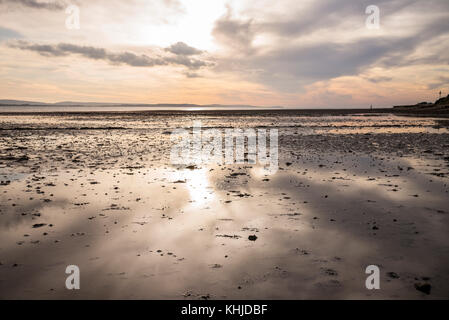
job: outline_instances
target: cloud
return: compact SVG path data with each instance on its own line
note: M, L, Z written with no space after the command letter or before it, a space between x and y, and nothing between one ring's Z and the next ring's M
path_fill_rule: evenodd
M185 56L175 56L173 57L165 57L164 60L165 61L171 64L174 64L183 65L191 69L199 69L199 68L207 66L209 64L205 61L204 61L196 59L192 59Z
M375 77L367 78L365 79L373 83L379 83L392 81L393 79L392 77L380 76L379 77Z
M202 53L202 51L188 45L182 42L176 42L178 43L174 44L167 48L165 50L177 55L183 55L187 56L194 55L198 55Z
M255 32L252 27L252 19L240 20L234 17L231 8L228 4L227 9L227 13L222 17L216 21L212 34L218 42L227 47L241 51L245 53L252 51L251 47L255 34Z
M7 28L0 27L0 41L6 40L9 39L19 39L24 37L19 33L11 29Z
M375 41L369 40L361 40L350 44L321 43L307 46L299 45L277 49L265 54L255 56L243 62L242 70L248 69L253 70L252 77L258 81L265 83L280 90L291 91L297 91L304 85L318 81L332 79L340 76L356 74L364 68L372 64L391 50L395 42L379 40Z
M91 0L82 2L78 0L42 0L26 1L0 0L2 16L0 31L0 41L18 39L21 33L28 42L10 42L12 47L25 51L37 59L39 54L50 58L46 64L51 65L73 58L88 59L99 64L98 77L123 72L136 72L127 68L103 68L105 64L149 68L157 66L168 66L157 72L158 79L165 79L177 89L179 77L172 77L170 72L178 72L188 78L200 76L208 77L208 81L191 81L199 84L209 82L216 92L230 90L228 87L239 87L234 91L249 103L254 99L265 102L265 97L271 97L274 104L296 104L310 96L317 85L321 83L320 92L327 90L340 96L326 94L322 104L326 104L326 100L344 103L352 99L365 102L372 98L360 99L376 90L390 99L395 92L410 90L417 96L431 89L447 85L447 73L449 62L449 1L445 0L283 0L277 3L270 0L216 0L217 4L204 5L188 0ZM64 29L65 13L55 11L64 3L83 3L82 28L75 32ZM380 9L380 30L368 30L365 26L366 15L365 10L368 5L377 5ZM15 50L2 50L2 58L12 65L16 64ZM36 62L28 58L20 68L26 68ZM316 98L305 100L314 106ZM229 96L222 98L233 100L231 90ZM24 73L14 77L27 77ZM32 10L33 6L43 10ZM208 52L199 50L207 48Z
M445 87L448 89L449 85L449 77L443 76L441 76L437 78L435 82L431 83L427 86L429 90L437 89Z
M191 72L185 72L184 75L188 78L199 78L202 76L198 74L199 73Z
M63 1L49 1L43 2L45 1L29 0L0 0L0 4L4 4L2 3L8 4L19 5L35 9L43 9L56 11L60 10L64 10L67 6L67 4Z
M317 0L311 2L305 6L297 6L291 5L289 10L282 13L282 16L274 15L263 21L255 23L255 28L261 32L270 33L286 38L292 38L317 32L326 29L333 28L352 20L356 22L358 21L363 23L366 18L365 9L371 5L379 6L382 19L418 1L416 0L364 0L352 1L330 0ZM435 2L442 0L427 0Z
M185 56L157 56L153 57L143 54L138 55L132 52L126 52L116 53L110 52L103 48L99 48L90 46L81 46L72 44L62 43L54 45L42 44L34 44L24 41L9 42L9 47L24 50L33 51L48 57L58 57L67 56L73 54L77 54L86 58L94 60L102 60L110 63L119 65L123 64L135 67L149 67L171 65L181 65L193 70L210 65L210 62L192 58Z
M213 34L217 42L232 50L232 54L223 55L217 60L216 71L236 73L248 80L260 83L283 92L301 92L308 84L350 75L358 75L373 67L389 68L421 64L435 65L448 63L448 46L444 44L449 32L449 19L440 19L444 17L449 18L449 2L441 0L431 0L425 5L415 0L405 0L389 1L383 0L358 2L355 6L353 1L317 0L293 9L271 14L276 8L267 7L267 11L260 15L255 8L246 8L242 16L234 15L230 7L225 15L216 21ZM369 33L364 29L365 9L368 4L380 5L381 11L381 25L386 22L395 24L394 17L407 17L416 24L411 28L409 23L401 28L397 26L387 30L392 32ZM438 49L426 50L426 45L433 41ZM255 39L267 39L255 47ZM258 3L259 8L264 8L264 3Z

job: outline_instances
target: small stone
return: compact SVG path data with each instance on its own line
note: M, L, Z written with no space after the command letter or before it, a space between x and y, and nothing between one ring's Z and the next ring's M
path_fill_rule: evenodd
M431 285L427 283L421 284L423 283L416 283L415 286L416 290L417 290L426 294L429 295L431 291Z
M255 235L251 235L247 238L251 241L256 241L257 240L257 236Z
M396 279L400 278L398 274L394 272L388 272L387 275L391 278Z

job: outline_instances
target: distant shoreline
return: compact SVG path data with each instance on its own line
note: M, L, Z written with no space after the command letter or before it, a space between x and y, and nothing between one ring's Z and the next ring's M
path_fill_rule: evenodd
M392 114L406 116L449 118L449 109L443 110L409 109L386 108L370 109L362 109L358 108L354 109L271 109L267 108L263 109L205 109L187 110L162 108L150 110L98 110L96 106L90 110L36 110L32 111L26 110L2 110L2 106L0 106L0 115L80 115L87 114L94 115L117 114L149 115L153 116L180 115L195 114L202 115L226 116L231 114L235 116L244 115L256 114L260 116L268 116L276 114L281 115L321 116L340 116L361 114L363 115ZM42 106L32 106L36 108L42 108Z
M268 106L270 107L247 105L230 105L214 104L204 105L184 103L185 104L141 104L119 103L104 103L100 102L94 103L67 101L55 103L49 103L29 101L0 99L0 115L41 114L49 115L68 114L115 114L119 113L128 114L151 114L152 116L172 114L202 114L227 115L231 113L235 115L242 114L242 115L255 114L261 115L282 114L291 114L307 116L343 115L366 114L392 114L408 116L431 117L449 118L449 95L439 99L433 103L429 102L423 102L413 105L394 106L389 108L325 108L321 109L301 108L291 108L279 106Z

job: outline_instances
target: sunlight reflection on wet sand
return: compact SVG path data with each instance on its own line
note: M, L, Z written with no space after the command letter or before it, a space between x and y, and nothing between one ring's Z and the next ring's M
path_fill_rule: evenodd
M433 298L447 298L449 283L447 272L449 264L447 163L443 154L429 158L337 149L320 152L311 147L302 147L289 142L281 146L280 169L275 175L267 175L259 167L250 165L202 166L194 170L175 168L162 161L154 161L151 152L146 159L139 154L138 163L125 158L113 166L102 163L86 167L72 161L43 165L36 169L36 163L2 166L0 192L0 298L111 298L196 299L241 298L245 299L274 298L423 298L423 294L413 288L416 281L431 281ZM382 271L382 290L374 292L365 289L365 267L371 264L379 265ZM72 263L81 268L81 291L65 290L65 267ZM399 275L399 279L388 277L388 271ZM254 242L248 238L252 235L258 237Z

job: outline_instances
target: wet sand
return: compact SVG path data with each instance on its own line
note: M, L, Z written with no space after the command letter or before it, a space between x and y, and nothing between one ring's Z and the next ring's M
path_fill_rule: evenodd
M275 112L211 112L53 113L0 114L0 299L350 299L448 299L449 292L449 132L439 119L404 117L387 114L308 114ZM170 162L170 131L181 127L190 128L194 120L201 120L204 128L277 128L279 132L279 171L269 176L257 165L203 165L193 169L173 167ZM65 267L76 264L81 269L81 290L70 291L65 288ZM376 264L381 269L381 290L366 290L365 267ZM423 283L431 286L430 294L417 290Z

